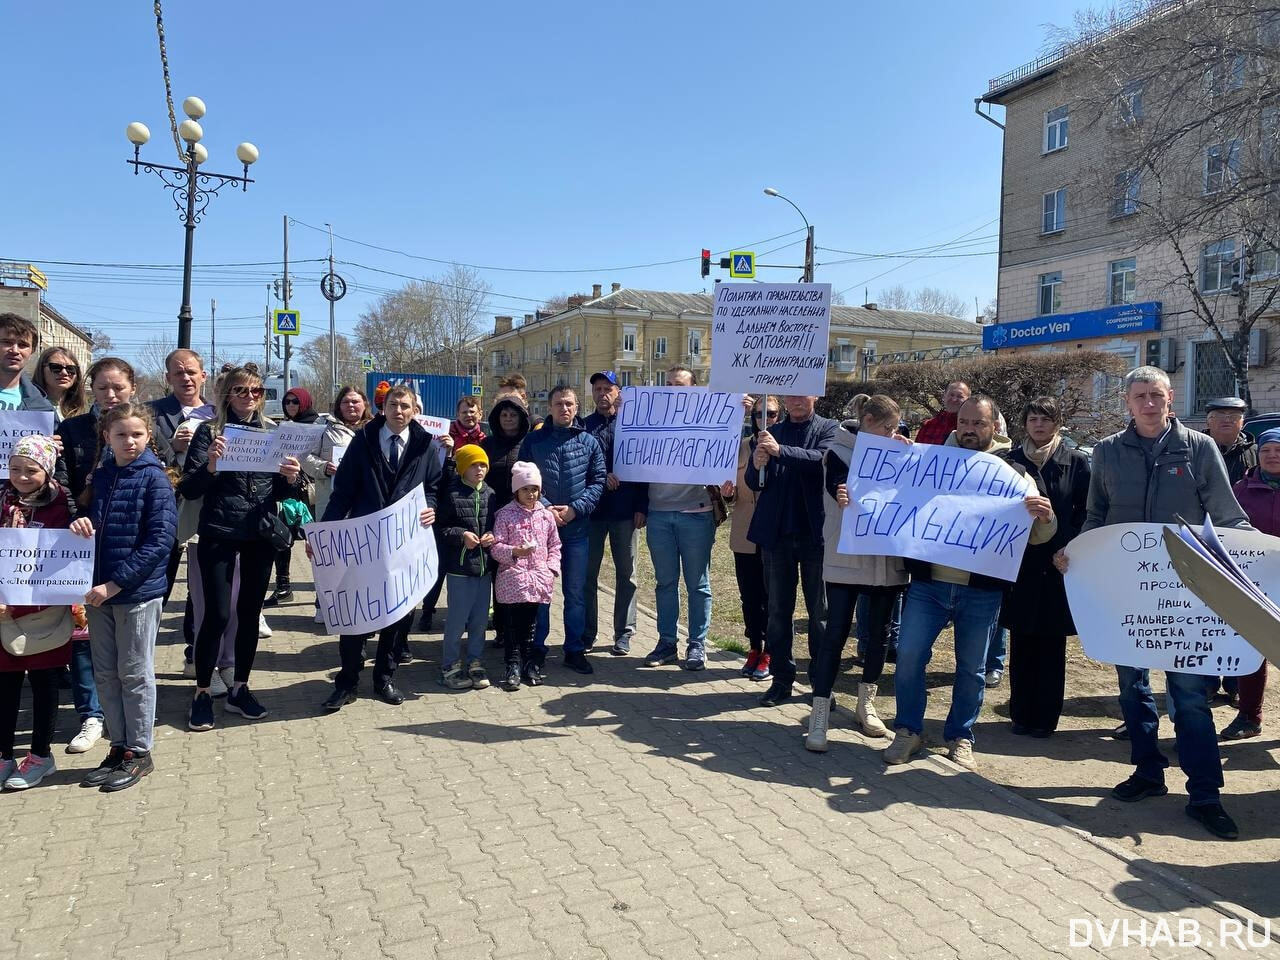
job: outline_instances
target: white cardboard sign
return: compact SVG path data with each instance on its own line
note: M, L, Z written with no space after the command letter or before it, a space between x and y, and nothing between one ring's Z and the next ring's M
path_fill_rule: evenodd
M623 388L613 441L613 473L623 481L716 484L735 479L743 418L742 394L715 391L700 387L629 387Z
M716 288L712 320L712 356L710 385L715 390L793 395L824 395L825 389L831 302L831 284L741 284L719 283Z
M292 456L297 458L316 449L327 427L323 422L304 424L285 421L272 430L229 424L222 429L226 442L226 450L215 466L216 472L230 471L276 473L285 458Z
M14 445L24 436L35 435L53 436L54 431L54 413L50 411L30 411L2 410L0 414L0 479L6 479L9 475L9 459Z
M85 595L92 587L95 547L93 538L83 538L65 529L41 528L1 528L0 533L0 603L11 606L69 605L83 602Z

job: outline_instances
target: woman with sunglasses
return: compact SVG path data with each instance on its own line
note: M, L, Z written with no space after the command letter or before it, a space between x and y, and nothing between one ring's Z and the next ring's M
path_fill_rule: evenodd
M54 407L55 425L66 419L85 413L88 407L79 366L76 360L62 348L56 346L45 349L38 358L32 378L35 385L41 389Z
M746 537L758 495L745 484L745 472L750 463L753 441L760 432L778 421L779 413L778 396L769 396L767 412L759 399L752 406L749 436L741 441L738 457L736 484L726 483L721 491L734 505L730 520L730 546L734 556L735 574L740 595L745 637L749 644L749 652L741 675L756 681L770 679L770 656L765 650L768 615L767 594L762 551Z
M314 409L310 392L304 388L298 387L289 389L281 400L284 420L306 424L315 423L320 417ZM290 567L292 552L291 547L278 552L275 560L276 582L275 591L264 601L264 607L273 607L289 602L294 598L291 586ZM297 497L305 502L316 517L315 505L310 485L306 484ZM314 456L314 452L305 458ZM319 449L318 442L315 451Z
M210 686L221 638L230 618L232 584L237 558L240 571L240 588L237 596L234 680L224 709L255 721L268 715L247 686L259 641L258 623L275 556L259 532L263 516L276 512L280 501L299 494L301 478L299 460L290 456L281 464L277 473L217 471L217 463L226 450L225 428L230 425L270 428L274 424L263 415L264 385L257 372L243 367L232 370L219 379L216 419L199 425L191 441L178 489L183 498L202 498L197 550L206 609L195 642L196 692L189 712L188 727L199 732L214 728L214 718Z

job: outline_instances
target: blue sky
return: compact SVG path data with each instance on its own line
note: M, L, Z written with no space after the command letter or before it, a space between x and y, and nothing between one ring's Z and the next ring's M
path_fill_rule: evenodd
M219 356L260 357L266 285L280 270L282 214L366 243L445 261L514 268L483 272L493 291L487 313L528 313L545 297L616 282L649 289L700 291L697 251L755 245L768 262L801 262L801 220L790 206L760 192L773 185L797 203L815 226L819 247L876 254L973 239L966 252L995 250L1001 133L972 112L989 79L1043 52L1047 25L1069 25L1076 5L1060 1L901 4L637 3L464 4L314 2L199 5L169 1L164 20L176 105L192 93L206 100L205 139L211 171L239 173L234 146L247 138L262 150L248 193L224 189L197 230L194 341L208 347L210 298L217 298ZM180 297L180 272L55 265L49 262L180 265L183 233L170 197L153 177L132 175L124 126L140 119L153 131L142 157L173 164L151 3L128 3L14 4L5 13L6 51L0 73L10 98L0 169L0 259L47 263L50 302L82 325L108 330L126 357L154 334L173 334ZM890 284L941 286L985 303L995 290L995 256L829 263L849 255L819 250L817 280L832 282L852 304ZM363 307L403 280L368 268L419 277L436 276L444 267L338 239L334 252L354 289L338 306L338 329L349 332ZM328 332L317 262L302 262L294 286L307 333ZM292 226L290 261L316 260L328 252L324 232ZM621 267L680 259L685 262L628 270ZM216 268L208 265L259 261L264 266Z

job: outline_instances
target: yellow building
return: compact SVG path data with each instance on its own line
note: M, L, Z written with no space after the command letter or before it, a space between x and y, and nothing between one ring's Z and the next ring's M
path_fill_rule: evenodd
M570 297L568 309L549 317L526 315L518 326L512 316L496 316L494 332L479 342L484 395L491 398L502 377L521 373L528 383L531 411L536 414L546 413L548 391L561 382L585 391L593 372L614 370L621 386L664 385L666 369L678 364L694 370L700 383L706 384L710 372L712 295L629 289L615 283L607 295L595 284L592 295ZM953 348L968 353L981 343L981 327L972 322L940 315L878 309L872 304L860 307L833 306L830 330L828 380L865 379L882 355Z
M70 321L43 299L43 292L48 287L44 274L30 264L0 262L0 313L14 313L27 319L37 328L39 335L39 346L33 353L33 360L43 349L53 346L60 347L74 358L82 371L87 370L92 361L92 337Z

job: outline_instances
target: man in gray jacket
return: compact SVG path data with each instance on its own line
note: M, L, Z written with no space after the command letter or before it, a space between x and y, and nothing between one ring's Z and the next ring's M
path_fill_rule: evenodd
M1134 522L1170 523L1179 516L1195 527L1209 517L1216 526L1248 528L1250 523L1232 493L1222 456L1212 437L1186 428L1171 412L1173 393L1168 375L1156 367L1144 366L1132 370L1125 378L1125 400L1132 421L1126 429L1102 440L1094 449L1086 520L1081 533L1103 525ZM1175 729L1180 765L1187 778L1189 801L1186 813L1224 840L1238 837L1238 829L1219 802L1223 778L1216 732L1208 701L1208 676L1166 670L1166 686L1178 717ZM1169 763L1157 745L1159 719L1146 670L1117 664L1121 706L1130 737L1134 773L1111 791L1118 800L1131 802L1168 793L1163 774ZM1068 569L1065 554L1061 550L1054 560L1060 572Z

